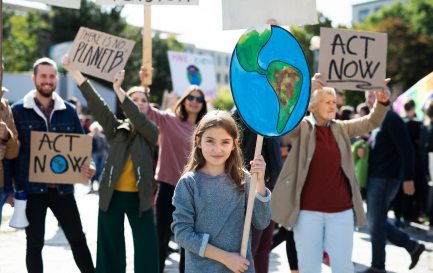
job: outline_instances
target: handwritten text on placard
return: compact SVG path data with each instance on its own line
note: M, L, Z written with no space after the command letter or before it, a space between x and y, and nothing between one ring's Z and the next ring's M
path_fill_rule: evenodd
M329 85L333 87L354 90L364 90L380 88L384 86L386 67L387 35L382 33L366 32L339 29L321 28L321 40L319 64L319 72L324 75Z
M81 174L81 166L84 164L89 164L91 159L91 137L86 135L63 133L39 132L33 131L31 134L31 148L29 170L29 181L33 182L52 183L67 183L88 182Z
M83 72L109 81L113 81L115 73L123 69L131 53L135 42L115 36L87 28L81 27L77 34L69 54L72 61L71 66L78 69Z

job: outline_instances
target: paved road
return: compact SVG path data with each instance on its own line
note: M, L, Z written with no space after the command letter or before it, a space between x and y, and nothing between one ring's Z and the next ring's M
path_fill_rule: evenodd
M16 230L9 227L8 223L13 211L7 204L4 208L2 225L0 229L0 273L26 273L25 262L25 234L23 230ZM61 230L57 229L57 223L50 211L47 216L46 229L46 245L43 251L45 273L59 272L68 273L75 273L79 272L74 262L70 248ZM402 273L406 272L417 273L433 272L433 239L425 236L424 226L410 227L408 231L412 236L425 243L428 250L422 255L418 265L414 270L409 271L410 258L406 251L391 245L387 245L387 268L389 273ZM98 196L94 194L87 194L87 187L80 185L76 185L76 197L82 219L83 225L94 261L95 261L96 243L97 211ZM367 268L371 259L371 247L368 234L363 229L355 233L353 257L357 272ZM270 273L289 272L289 268L285 252L285 245L281 244L273 250L270 256ZM126 222L125 234L127 247L127 273L133 272L133 250L131 232ZM177 273L179 254L173 253L166 262L166 273ZM330 267L324 266L322 272L331 273Z

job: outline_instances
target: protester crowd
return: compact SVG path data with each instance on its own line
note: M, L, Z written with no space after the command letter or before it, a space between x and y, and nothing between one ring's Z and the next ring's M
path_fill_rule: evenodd
M406 101L402 117L393 111L388 88L365 92L365 102L355 107L345 105L343 92L327 86L319 74L313 76L309 112L288 136L265 139L260 156L254 156L256 136L241 119L237 108L231 112L215 110L209 112L204 92L197 86L191 86L170 110L160 110L150 104L149 97L150 87L136 86L124 91L122 87L125 71L118 72L112 84L125 118L121 119L112 113L91 83L77 70L70 67L70 59L65 55L62 65L74 79L88 104L88 115L84 117L79 105L63 100L56 92L58 72L55 62L47 58L38 59L34 64L32 77L35 87L22 99L11 106L2 98L0 106L0 157L3 161L0 176L0 195L12 205L18 196L25 195L27 200L26 214L29 224L26 228L26 263L28 272L43 272L42 250L44 245L45 220L48 207L52 210L70 245L75 262L81 272L126 272L124 218L128 218L133 235L135 272L164 273L165 260L170 252L169 241L174 240L181 249L180 272L268 272L269 254L280 242L286 241L287 256L292 272L319 273L323 261L336 273L355 272L352 261L353 233L356 228L367 225L371 236L372 262L366 273L385 272L386 241L406 249L411 260L408 269L414 268L426 247L408 236L404 229L414 223L429 225L425 235L433 237L433 207L429 165L433 165L433 100L424 103L425 120L416 117L414 100ZM33 183L29 178L30 136L32 131L89 134L93 137L92 164L81 165L81 174L90 181L90 192L99 194L98 230L96 261L92 261L74 196L74 188L72 184ZM251 178L254 174L258 177L252 221L252 230L246 257L240 255L242 231ZM395 221L388 221L388 209L395 212ZM139 73L141 79L151 76L143 68Z

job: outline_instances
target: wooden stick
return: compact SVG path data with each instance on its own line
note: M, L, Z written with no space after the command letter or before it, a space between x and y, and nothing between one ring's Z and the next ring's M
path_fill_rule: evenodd
M149 74L149 76L145 78L142 79L142 85L144 86L148 86L152 84L152 42L151 19L151 6L149 5L144 5L144 15L143 38L143 65L147 70Z
M256 187L258 175L254 174L252 177L248 196L247 208L245 218L243 233L241 248L241 256L246 257L248 245L250 229L251 227L252 214L253 210L255 197L256 193ZM263 141L263 136L259 135L257 135L256 145L255 150L254 157L261 154L262 147Z

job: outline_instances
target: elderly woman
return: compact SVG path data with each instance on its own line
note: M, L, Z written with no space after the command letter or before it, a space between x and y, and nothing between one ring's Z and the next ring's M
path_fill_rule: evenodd
M271 202L273 220L287 228L294 230L294 237L298 254L299 271L303 273L314 273L321 272L321 265L324 250L329 254L332 273L345 273L354 272L352 257L354 218L358 227L366 223L359 186L356 181L353 162L351 154L351 138L364 134L379 126L388 110L389 100L389 90L377 91L377 102L371 113L365 117L344 121L335 120L337 110L335 89L329 87L325 87L319 73L313 77L312 90L309 107L310 115L305 117L300 123L289 135L292 144L292 148L284 164L276 184Z

